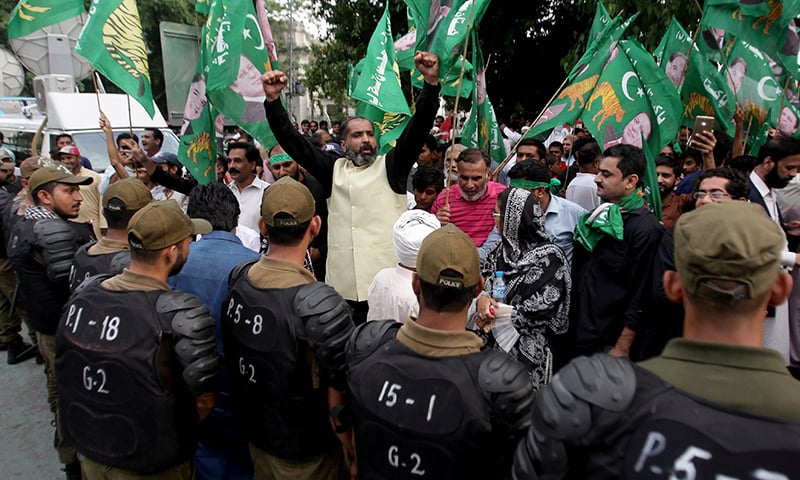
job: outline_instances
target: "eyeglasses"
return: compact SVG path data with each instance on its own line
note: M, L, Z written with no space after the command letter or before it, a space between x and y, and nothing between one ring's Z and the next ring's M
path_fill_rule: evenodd
M711 199L716 200L720 200L727 197L731 197L731 195L727 193L720 190L715 190L708 192L700 190L701 191L694 192L693 197L696 200L705 198L706 196L710 196Z

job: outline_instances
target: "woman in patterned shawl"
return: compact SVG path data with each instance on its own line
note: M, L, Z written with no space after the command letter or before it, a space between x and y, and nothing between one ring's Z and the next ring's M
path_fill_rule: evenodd
M553 356L550 349L550 341L553 336L566 333L568 326L568 311L570 300L571 281L568 263L562 250L550 241L546 232L544 214L536 197L527 190L516 188L508 188L502 193L498 200L494 215L502 241L488 255L483 268L485 287L477 302L475 320L478 325L485 328L480 331L491 348L505 351L528 367L534 389L547 384L551 379ZM512 306L511 323L513 329L504 331L505 338L516 339L509 346L508 341L499 343L495 337L497 329L488 329L494 316L489 308L498 309L498 304L491 297L497 271L503 271L507 287L507 292L504 303Z

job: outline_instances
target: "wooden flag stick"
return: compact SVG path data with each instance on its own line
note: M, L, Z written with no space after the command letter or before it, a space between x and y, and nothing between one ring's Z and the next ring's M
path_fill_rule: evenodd
M491 177L496 179L498 175L513 157L518 145L524 137L524 135L522 135L509 152L506 157L490 175ZM567 84L569 77L566 77L564 80L532 123L530 128L533 128L550 106L557 96Z
M99 92L97 77L96 78L97 72L93 69L92 68L91 72L94 88L96 94L96 98L98 110L102 115L103 112L101 106Z
M460 74L458 82L457 94L455 99L453 125L451 132L454 133L457 131L458 124L457 120L458 116L458 106L465 73L466 60L469 44L474 10L476 2L473 0L470 11L467 23L467 28L465 38L465 42L462 55L462 62ZM451 179L448 171L445 179L446 183L446 193L445 206L449 208ZM456 136L452 134L451 145L451 152L455 144ZM478 105L473 105L473 113L476 106Z
M129 131L131 135L132 139L134 136L132 122L132 115L131 110L130 95L126 94L127 101L127 105L129 121Z

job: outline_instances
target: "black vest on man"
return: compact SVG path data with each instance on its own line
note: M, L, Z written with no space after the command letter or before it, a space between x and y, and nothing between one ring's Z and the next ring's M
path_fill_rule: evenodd
M328 419L326 382L316 385L312 377L313 354L306 340L304 321L296 313L297 293L307 285L284 289L256 288L247 278L247 263L232 271L230 283L231 290L223 304L221 317L226 365L230 376L232 396L242 418L250 442L260 449L279 458L300 460L332 451L338 443Z
M80 247L76 252L72 264L69 277L70 291L74 291L85 279L95 275L102 274L115 275L122 272L122 270L130 265L130 250L124 250L117 252L95 255L90 255L87 250L97 243L95 242L90 242Z
M348 382L351 412L355 433L360 478L365 480L380 479L499 479L507 477L510 463L507 452L514 433L519 433L519 425L504 424L507 419L526 421L532 394L529 376L523 367L505 354L493 351L485 351L464 355L431 358L417 353L395 339L400 324L391 320L366 323L357 329L348 345Z
M190 459L196 449L197 425L195 402L172 358L176 333L171 325L175 312L159 313L157 306L162 296L176 295L172 292L156 291L111 291L98 286L105 276L91 278L73 295L65 309L56 338L56 365L62 433L77 449L79 453L97 462L143 474L158 472Z
M32 220L22 218L14 227L8 245L8 254L19 280L20 290L31 325L38 332L48 335L55 335L56 329L61 311L70 294L68 279L71 262L77 247L93 239L86 236L86 230L82 225L58 219L48 219Z
M655 374L632 364L622 369L610 368L617 373L607 378L597 359L583 359L584 363L593 363L596 368L584 369L576 375L572 364L565 367L553 382L553 388L543 391L533 410L533 424L525 440L520 445L515 458L514 478L518 480L539 478L600 479L634 478L639 479L791 479L800 477L800 424L792 424L728 410L677 390ZM614 377L613 383L603 380Z

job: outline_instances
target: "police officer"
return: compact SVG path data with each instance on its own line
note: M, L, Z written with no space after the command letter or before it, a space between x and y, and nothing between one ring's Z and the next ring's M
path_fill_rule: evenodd
M216 349L213 318L199 299L191 294L171 290L166 281L170 274L177 273L185 262L193 235L211 232L211 226L206 220L193 220L186 216L173 199L146 205L131 218L128 229L131 258L130 266L114 277L98 275L83 282L70 299L61 317L57 335L56 369L61 397L60 408L62 432L78 449L84 479L193 479L192 457L196 446L197 424L213 409L215 384L220 367Z
M28 190L33 204L25 209L24 217L13 227L7 248L9 257L20 283L20 292L24 301L29 320L37 335L39 349L44 359L48 390L48 402L52 412L56 414L58 397L54 375L55 335L60 313L69 297L68 275L73 256L78 247L92 238L82 233L90 233L81 224L65 221L77 217L82 199L78 186L92 183L92 178L74 176L64 165L59 165L41 168L33 173L28 180ZM57 434L56 442L59 459L65 466L68 478L79 478L80 470L74 450Z
M315 213L314 197L304 185L287 176L282 178L266 189L262 199L260 225L270 241L269 253L256 262L244 263L234 269L229 280L230 292L222 306L223 340L227 369L231 377L232 396L244 419L257 479L285 479L336 480L347 474L343 452L330 424L328 398L337 405L343 401L344 377L344 348L348 337L354 328L348 305L332 287L317 281L303 266L307 248L320 229L321 219Z
M91 242L81 246L75 254L70 274L70 290L74 291L79 284L89 277L98 274L107 274L114 275L119 273L130 264L130 253L127 234L128 222L137 211L153 201L150 190L136 178L130 177L113 184L106 190L102 198L103 215L108 225L108 229L103 237L97 242Z
M529 422L532 388L526 368L503 352L481 351L482 341L466 329L467 311L471 302L483 289L478 252L469 236L451 224L432 233L423 241L417 257L417 271L412 281L420 306L419 317L404 324L392 321L367 322L355 331L347 346L348 386L357 457L358 477L364 479L501 479L509 476L514 442L523 434Z
M800 465L795 460L800 448L800 384L790 376L779 352L761 347L766 306L781 304L791 292L791 276L780 271L784 235L759 206L738 201L708 204L679 218L674 234L676 270L664 273L664 289L670 299L685 305L684 338L672 339L660 356L635 365L624 359L601 354L577 359L565 366L535 400L530 431L516 452L514 472L515 479L556 478L699 478L776 479L800 478Z
M37 346L25 343L19 334L23 319L27 322L27 318L22 307L14 302L17 281L7 254L5 239L10 228L2 223L3 213L13 200L14 195L19 191L19 187L15 182L14 172L15 164L12 157L5 150L0 150L0 234L3 239L0 243L0 351L7 351L7 364L14 365L37 355L38 351Z

